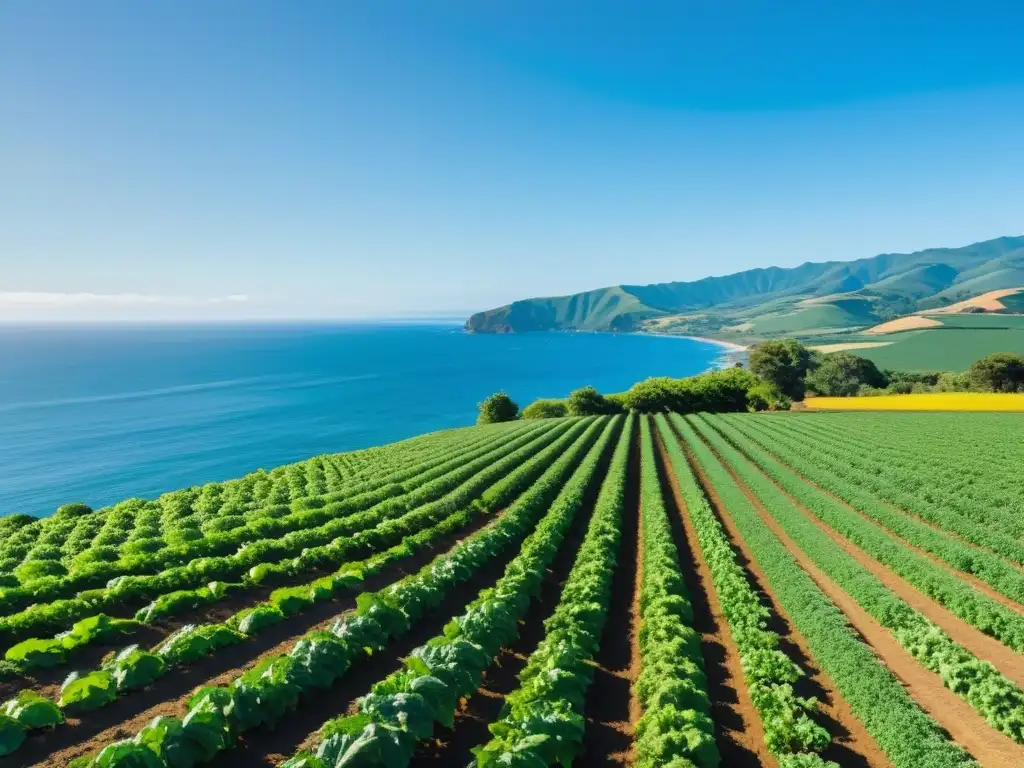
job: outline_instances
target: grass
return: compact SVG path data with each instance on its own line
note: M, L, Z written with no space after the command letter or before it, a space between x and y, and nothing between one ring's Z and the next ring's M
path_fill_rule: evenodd
M848 398L842 397L817 397L809 398L804 402L808 408L816 410L854 410L949 411L1024 412L1024 394L980 393L927 393L923 394L893 395Z

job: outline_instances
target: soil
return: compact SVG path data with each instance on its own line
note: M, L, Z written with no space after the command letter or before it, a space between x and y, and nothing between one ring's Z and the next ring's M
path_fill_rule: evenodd
M864 331L864 335L880 335L902 331L932 327L942 326L943 322L930 318L921 316L911 315L886 322L875 326Z
M632 684L639 670L635 641L634 609L639 567L640 441L639 428L635 428L628 465L618 564L612 580L610 605L594 664L594 677L588 690L584 708L586 727L579 763L588 766L616 766L624 764L633 742L632 725L635 713L631 712Z
M957 642L979 658L990 662L1009 679L1020 685L1024 685L1024 657L961 619L920 591L900 576L862 550L818 518L767 475L761 473L806 517L902 600L941 628ZM926 553L893 535L894 540L934 562ZM978 580L972 580L950 568L946 568L950 573L972 584ZM856 509L836 498L836 500L854 513L860 515ZM888 531L869 520L881 530L890 535Z
M805 638L795 627L774 596L764 574L737 534L728 524L722 503L700 467L687 450L687 455L716 516L722 523L738 563L746 572L747 577L771 612L771 618L768 628L781 637L780 650L796 663L805 674L794 686L797 694L804 697L813 696L820 702L818 722L827 729L832 737L832 744L821 756L826 760L831 760L846 768L890 768L890 761L838 691L830 677L815 665ZM696 542L696 532L687 514L680 514L680 520L689 539ZM674 475L668 472L674 497L680 509L686 509ZM710 572L701 556L698 568L710 581Z
M988 725L969 705L946 688L939 677L925 668L904 649L887 629L880 624L823 571L816 566L788 536L733 470L723 462L727 470L743 491L767 528L777 536L803 569L845 615L853 628L874 651L906 689L915 702L947 732L951 739L963 747L986 768L1013 768L1024 763L1024 749ZM738 533L727 516L721 519L735 541L739 539Z
M145 689L125 695L104 708L87 713L80 718L69 718L65 725L30 737L16 754L22 765L62 766L75 757L93 752L112 741L132 736L157 715L184 715L186 702L194 689L206 685L224 685L263 659L288 651L300 635L314 629L326 628L339 614L355 606L353 595L314 605L310 609L269 627L240 645L224 649L193 664L176 670ZM432 545L366 579L360 590L374 590L414 572L461 539L495 519L496 515L477 517L465 528L439 540Z
M602 481L606 474L614 448L614 441L605 452L556 557L546 572L538 596L531 601L530 607L520 623L519 634L513 643L501 649L474 695L463 700L461 709L456 713L453 728L435 727L435 738L420 743L409 768L425 768L442 765L465 766L473 760L472 749L488 742L493 737L487 727L499 718L506 697L519 687L518 676L545 635L544 621L554 612L587 530Z

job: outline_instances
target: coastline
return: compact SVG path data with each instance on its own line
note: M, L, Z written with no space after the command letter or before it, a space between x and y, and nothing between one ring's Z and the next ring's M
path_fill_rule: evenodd
M701 336L678 334L674 334L654 332L638 331L635 335L655 336L667 338L678 338L704 342L717 345L735 353L746 352L749 347L737 343Z

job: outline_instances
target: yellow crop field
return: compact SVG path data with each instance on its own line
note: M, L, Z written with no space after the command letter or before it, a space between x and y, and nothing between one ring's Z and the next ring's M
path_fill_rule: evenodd
M918 394L853 397L812 397L805 400L807 408L814 410L913 411L983 411L992 412L1009 411L1024 412L1024 394L1018 393L925 393Z

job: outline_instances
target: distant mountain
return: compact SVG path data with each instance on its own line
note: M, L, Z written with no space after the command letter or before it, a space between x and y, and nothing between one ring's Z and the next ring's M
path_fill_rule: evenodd
M937 248L906 254L884 254L849 262L806 263L794 268L762 268L689 282L674 282L645 285L619 285L566 296L528 299L472 315L464 326L470 331L484 333L560 330L620 331L663 328L683 332L771 334L802 330L832 331L860 327L920 309L935 309L990 290L1024 286L1024 236L999 238L959 248Z

